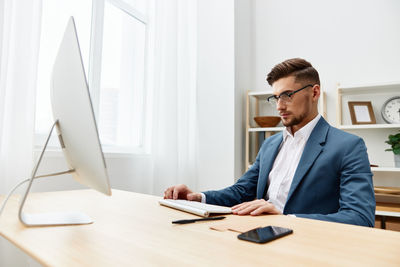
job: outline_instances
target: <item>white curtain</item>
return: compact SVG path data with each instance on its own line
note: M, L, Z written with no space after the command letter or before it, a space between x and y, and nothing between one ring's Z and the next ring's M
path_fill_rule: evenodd
M33 163L33 152L35 92L37 62L40 28L41 0L0 0L0 194L5 194L20 180L29 177ZM0 237L0 266L39 266L34 261L4 239Z
M156 195L162 195L165 189L173 184L183 183L197 191L197 184L198 141L196 104L197 94L196 87L197 43L197 0L156 0L154 9L154 23L153 27L155 42L153 63L154 75L152 83L153 93L152 115L153 119L152 155L153 163L153 177L152 181L153 187L152 193Z
M4 194L12 188L18 181L29 177L33 163L34 112L35 110L35 91L37 66L38 50L40 35L40 26L41 0L1 0L0 3L0 193Z

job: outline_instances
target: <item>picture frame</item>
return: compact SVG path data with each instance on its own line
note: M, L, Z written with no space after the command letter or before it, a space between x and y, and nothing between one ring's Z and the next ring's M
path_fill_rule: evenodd
M374 114L372 105L371 101L349 101L348 103L351 119L353 125L372 124L376 124L376 119Z

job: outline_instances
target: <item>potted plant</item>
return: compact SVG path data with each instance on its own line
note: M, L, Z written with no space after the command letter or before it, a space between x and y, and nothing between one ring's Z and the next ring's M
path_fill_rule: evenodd
M385 149L385 151L393 151L394 155L395 163L395 167L400 167L400 133L398 133L394 135L389 135L388 140L384 142L392 146L391 147L390 149Z

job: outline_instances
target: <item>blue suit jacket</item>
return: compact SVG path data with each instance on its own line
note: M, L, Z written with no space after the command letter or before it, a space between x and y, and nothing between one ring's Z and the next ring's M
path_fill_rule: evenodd
M283 212L285 214L294 214L301 217L352 224L374 227L375 219L375 198L370 167L365 144L361 138L337 129L331 126L321 117L311 134L306 144L291 185ZM205 192L207 203L228 206L232 206L247 201L264 198L268 188L268 177L282 142L282 133L278 133L266 139L261 147L254 164L235 184L222 190Z

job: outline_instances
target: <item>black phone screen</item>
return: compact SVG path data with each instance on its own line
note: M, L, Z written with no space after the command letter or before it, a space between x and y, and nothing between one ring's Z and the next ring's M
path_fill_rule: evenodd
M279 227L275 226L266 226L268 227L258 228L254 229L244 233L238 235L238 239L259 243L265 243L286 235L293 233L293 230L286 228Z

